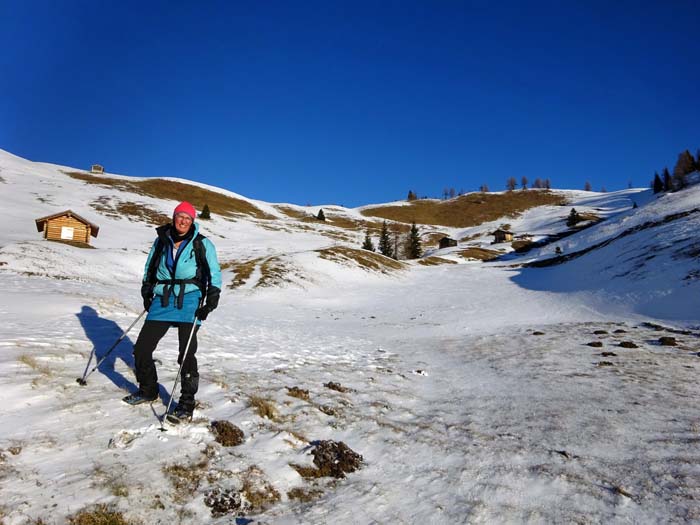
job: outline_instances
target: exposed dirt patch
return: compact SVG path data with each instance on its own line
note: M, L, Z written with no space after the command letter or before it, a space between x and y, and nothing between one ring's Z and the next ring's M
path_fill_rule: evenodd
M639 348L638 345L631 341L621 341L618 346L625 348L629 348L631 349L635 348Z
M220 264L221 270L225 270L232 269L234 273L234 278L228 288L234 289L244 285L250 278L257 265L263 260L263 257L246 261L228 261Z
M172 496L174 501L181 504L190 500L198 489L202 480L206 473L208 465L208 458L195 464L177 464L163 467L163 472L170 481L174 489Z
M339 383L335 382L329 382L322 385L325 387L342 393L346 393L350 391L350 389L343 386Z
M319 489L312 489L314 488L307 489L299 487L296 487L287 492L288 499L307 503L313 501L317 499L323 495L323 491Z
M445 201L431 199L411 201L410 205L398 206L382 206L363 210L362 214L369 217L376 217L406 223L413 223L426 224L460 228L474 226L506 216L514 216L536 206L564 204L566 200L563 196L547 191L533 190L531 191L511 191L500 194L478 193L468 194Z
M243 432L240 428L226 420L221 420L217 421L213 421L210 426L210 430L214 434L216 442L226 447L237 446L243 443L245 439L245 436Z
M675 337L667 336L663 336L665 337L660 337L658 340L659 344L663 346L675 346L677 345L677 341Z
M603 346L603 343L600 341L591 341L593 342L586 343L586 345L592 347L599 348Z
M353 451L342 442L329 441L318 441L313 443L314 447L312 451L314 467L304 466L292 464L291 466L305 479L311 479L323 477L344 478L346 473L351 473L361 468L363 461L363 457Z
M608 331L604 330L596 330L592 333L595 335L603 335L608 334Z
M205 496L204 501L205 505L211 509L211 515L216 518L230 514L238 514L245 509L242 503L241 496L239 492L233 489L223 489L217 488L208 492Z
M614 363L607 361L601 361L596 364L597 367L610 367L615 366Z
M302 389L298 387L294 386L295 387L286 387L288 391L287 395L306 401L309 401L309 391L305 389Z

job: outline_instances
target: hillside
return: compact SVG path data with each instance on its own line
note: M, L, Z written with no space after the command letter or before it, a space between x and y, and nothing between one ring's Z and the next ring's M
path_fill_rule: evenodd
M699 418L691 401L700 395L697 376L700 365L700 248L694 234L699 225L700 184L676 193L654 195L641 188L608 193L555 190L558 201L487 217L484 223L436 226L434 218L419 222L427 254L419 261L394 261L359 249L367 227L378 228L382 215L367 216L369 209L396 209L396 203L353 209L264 202L190 181L87 174L75 168L31 162L0 151L0 188L6 197L5 226L0 234L1 337L0 524L85 523L100 516L115 523L311 523L455 523L554 522L607 523L692 522L700 519ZM199 222L223 261L225 286L220 306L202 326L198 353L202 382L193 424L158 430L177 370L175 333L171 330L157 349L161 399L151 406L128 407L120 399L135 388L132 349L140 322L81 388L77 383L94 348L100 358L141 312L139 284L154 225L169 216L178 199L210 204L213 219ZM42 239L34 220L69 208L101 228L91 250ZM345 473L323 461L324 442L342 442L351 450L341 458ZM527 249L517 253L511 243L492 244L492 231L506 225ZM236 425L244 433L241 444L221 443L220 421ZM565 226L571 206L589 218L573 228ZM460 244L438 250L435 239L448 234ZM322 207L328 221L312 219ZM455 205L435 201L435 211Z

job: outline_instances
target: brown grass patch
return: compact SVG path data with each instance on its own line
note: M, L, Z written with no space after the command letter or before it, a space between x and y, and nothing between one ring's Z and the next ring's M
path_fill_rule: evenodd
M250 397L248 402L248 406L254 409L257 414L261 417L266 418L272 420L276 420L277 416L277 410L274 404L271 400L263 398L259 396L254 395Z
M71 177L87 183L120 190L150 197L178 201L186 200L192 203L196 209L201 211L206 203L212 215L221 215L231 217L238 215L246 215L261 219L275 219L275 217L267 214L249 202L225 195L221 193L189 184L157 178L142 180L115 179L107 177L91 175L83 172L64 172Z
M135 221L139 221L154 225L161 225L170 222L171 218L167 215L154 210L143 203L139 203L128 201L126 202L118 200L108 196L102 196L90 203L91 207L102 214L109 217L116 218L126 217L130 220Z
M548 191L534 190L530 191L511 191L500 194L480 193L471 193L445 201L433 200L420 200L412 201L409 205L375 207L361 211L363 215L370 217L378 217L389 220L411 223L438 225L452 227L465 227L474 226L506 216L514 216L534 207L546 205L557 205L565 203L566 199L562 196Z
M457 252L457 254L467 259L475 259L485 261L494 260L502 254L500 252L483 248L476 247L472 247L461 251Z
M378 271L384 273L388 273L392 270L400 270L405 267L404 263L397 261L374 252L357 248L337 246L318 250L316 251L322 259L333 261L341 264L351 262L358 265L365 270Z
M305 212L297 209L279 205L274 207L284 214L291 218L304 222L322 222L316 219L315 215L310 212Z
M278 256L267 258L260 266L261 276L255 287L270 287L285 283L290 283L294 282L287 275L292 271L287 264Z
M305 489L300 487L296 487L288 491L287 494L288 499L295 500L306 503L313 501L317 499L323 495L323 491L319 489Z
M232 269L234 273L234 278L228 288L234 289L239 287L245 285L255 269L262 259L263 258L259 258L241 262L237 261L230 261L220 264L221 270L225 270Z
M253 464L243 475L243 481L242 494L248 502L253 510L259 510L264 508L281 500L279 493L266 478L262 470Z
M48 366L40 365L34 357L27 354L23 354L18 357L17 361L27 366L33 370L45 376L51 376L52 374L51 370Z
M431 256L426 258L418 260L417 262L422 265L427 266L434 266L446 264L459 264L455 261L435 256Z
M163 472L170 481L174 488L173 499L176 503L184 503L193 497L194 494L199 487L208 466L208 459L205 459L196 464L184 465L177 464L163 467Z
M69 525L136 525L141 523L140 521L128 520L119 512L104 504L99 504L89 509L85 509L72 516L68 517L68 521Z

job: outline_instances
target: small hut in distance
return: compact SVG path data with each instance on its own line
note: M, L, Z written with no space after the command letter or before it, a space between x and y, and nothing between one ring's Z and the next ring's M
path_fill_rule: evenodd
M89 245L91 236L96 238L99 232L99 227L76 214L70 210L67 210L56 214L36 219L36 226L38 231L44 233L44 239L68 242L74 242L82 244Z
M439 247L440 249L457 246L458 243L457 240L453 239L449 237L444 237L440 239L439 243Z
M513 232L499 228L493 233L494 237L493 243L496 244L496 243L511 242L513 241Z
M91 166L91 173L96 174L103 174L104 172L104 167L98 164L95 164Z

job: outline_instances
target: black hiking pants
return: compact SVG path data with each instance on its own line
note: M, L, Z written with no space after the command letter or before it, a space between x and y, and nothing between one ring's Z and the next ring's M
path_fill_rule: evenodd
M145 397L154 398L158 397L158 383L156 367L153 358L153 354L159 342L171 326L175 326L178 330L179 348L178 364L182 363L183 356L192 327L192 323L176 323L165 321L146 321L143 326L134 346L134 355L136 371L136 378L139 384L139 388ZM196 327L182 368L181 379L181 396L178 404L190 411L194 410L195 400L195 395L198 389L199 378L196 355L197 345L197 332L200 327Z

